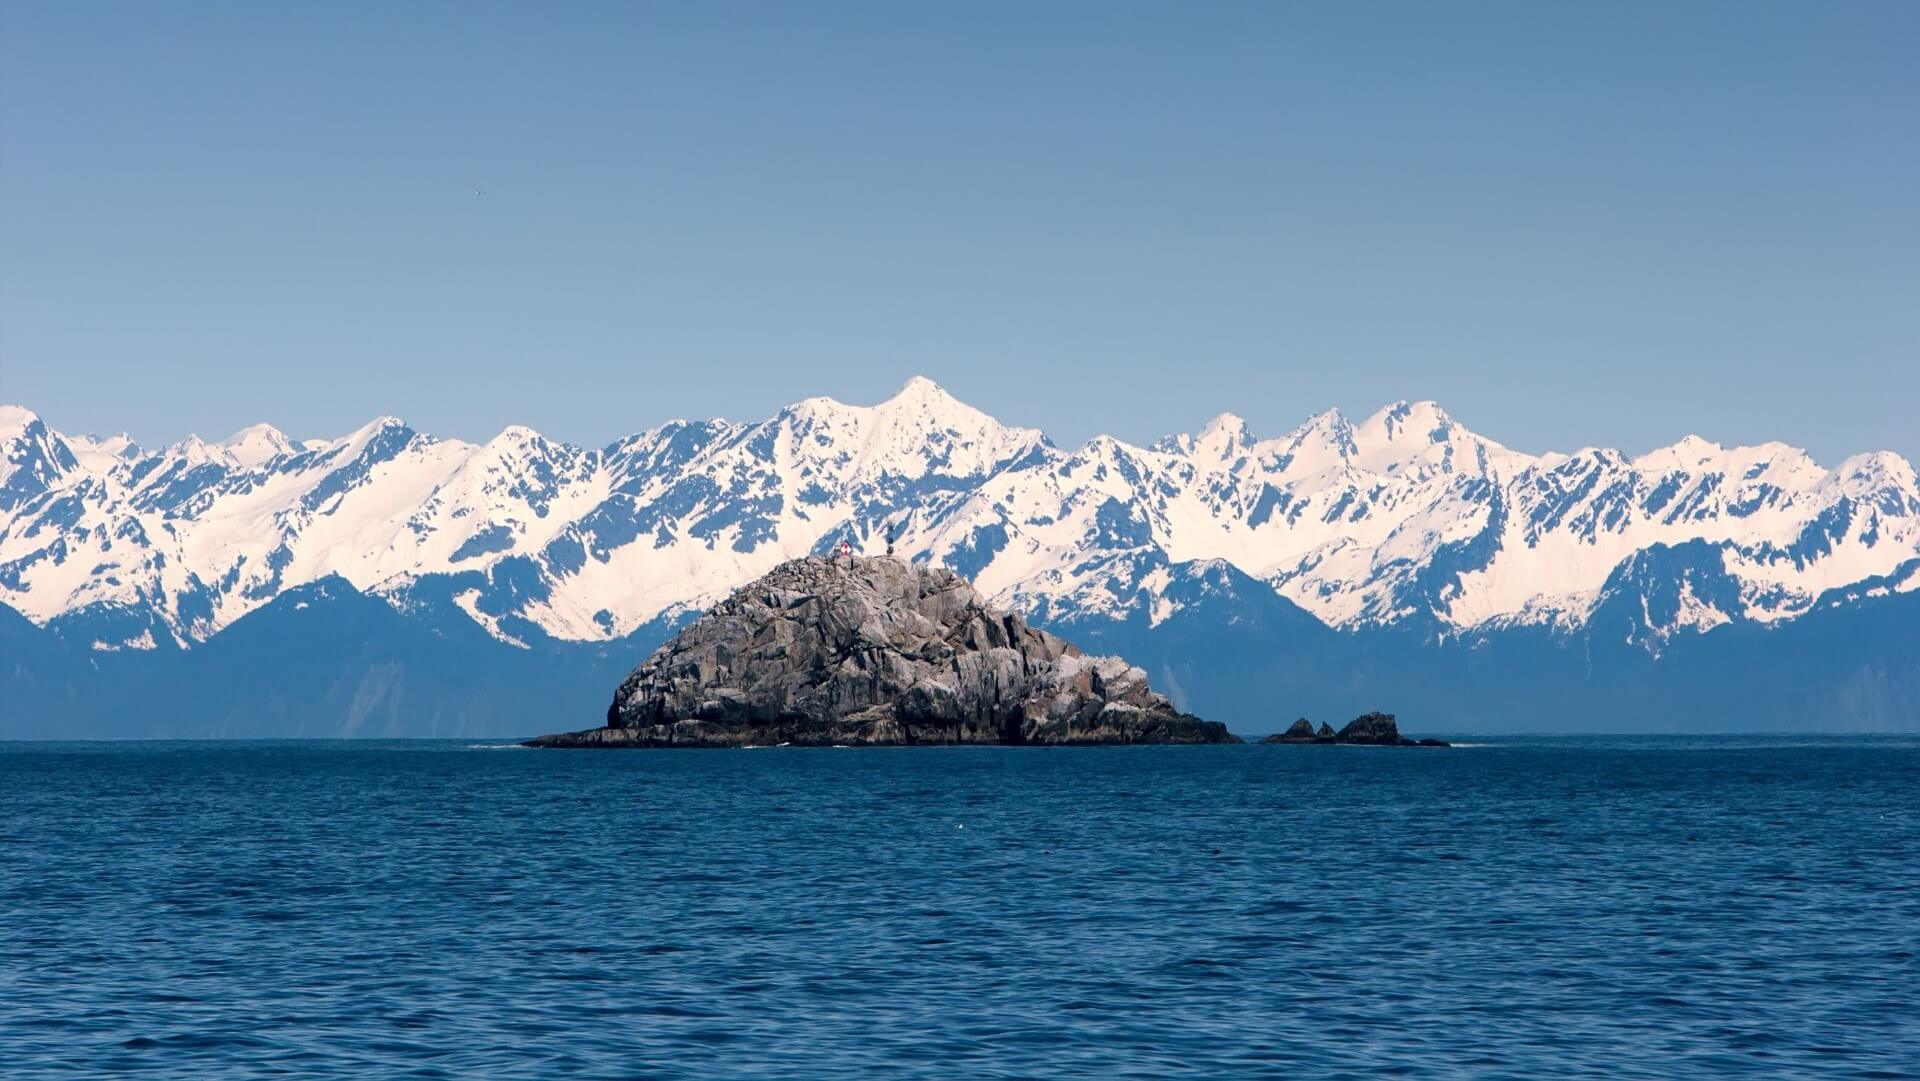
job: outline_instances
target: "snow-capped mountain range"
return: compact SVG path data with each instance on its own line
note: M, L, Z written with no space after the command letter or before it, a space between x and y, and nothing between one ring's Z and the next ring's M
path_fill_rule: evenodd
M288 590L335 575L400 610L447 600L497 639L609 640L704 606L783 560L839 544L950 564L1000 601L1056 623L1169 620L1225 564L1336 629L1405 626L1437 638L1463 638L1524 624L1572 633L1625 611L1625 625L1605 628L1657 654L1672 637L1736 623L1779 625L1822 605L1920 589L1920 486L1911 463L1890 452L1859 454L1827 469L1785 444L1725 448L1694 437L1635 458L1604 448L1540 455L1517 452L1464 428L1432 402L1395 403L1356 423L1331 410L1276 438L1258 438L1234 415L1142 448L1104 437L1064 450L1034 430L1005 426L920 377L874 407L809 398L759 422L673 421L599 449L570 446L517 426L481 445L432 437L385 416L337 439L297 440L261 424L216 444L194 438L154 451L126 439L61 435L24 407L0 405L0 601L45 628L82 627L93 650L194 647Z

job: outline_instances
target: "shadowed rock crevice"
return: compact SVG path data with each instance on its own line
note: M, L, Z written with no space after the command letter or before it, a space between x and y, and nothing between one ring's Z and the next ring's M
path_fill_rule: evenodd
M1148 686L1144 671L1116 657L1094 657L1011 614L989 608L966 580L950 571L886 558L809 558L783 564L714 607L633 670L617 690L604 728L534 739L528 745L547 747L698 746L878 744L1074 744L1239 742L1223 726L1184 714Z

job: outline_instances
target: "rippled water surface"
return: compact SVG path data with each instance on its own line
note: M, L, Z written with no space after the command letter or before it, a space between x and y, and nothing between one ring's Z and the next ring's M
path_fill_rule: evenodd
M1309 747L541 752L434 743L0 745L0 1074L11 1076L697 1077L1768 1076L1914 1077L1920 1066L1920 744L1912 740L1516 740L1441 751Z

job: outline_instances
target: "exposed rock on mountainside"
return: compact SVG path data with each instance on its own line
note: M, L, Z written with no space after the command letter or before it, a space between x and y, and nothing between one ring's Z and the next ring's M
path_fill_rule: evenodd
M1306 718L1297 719L1286 731L1265 737L1261 742L1273 744L1283 743L1336 744L1389 746L1448 746L1444 741L1428 738L1416 740L1401 736L1394 716L1375 711L1364 714L1350 722L1337 733L1323 723L1317 731Z
M604 728L534 739L528 745L551 747L702 746L963 743L1012 744L1200 743L1239 742L1222 725L1183 714L1147 686L1144 672L1115 657L1093 657L1054 635L1029 627L1020 616L989 609L968 582L948 570L883 558L807 558L787 562L715 606L632 671L615 694Z

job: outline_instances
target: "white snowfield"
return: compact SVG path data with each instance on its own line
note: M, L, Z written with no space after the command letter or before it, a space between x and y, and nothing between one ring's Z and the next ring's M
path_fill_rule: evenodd
M702 607L784 560L850 540L859 551L937 560L968 574L993 599L1052 619L1169 619L1223 560L1336 628L1430 619L1436 634L1527 622L1577 630L1610 595L1637 595L1649 637L1799 616L1828 591L1854 586L1862 597L1920 588L1920 492L1912 465L1893 453L1858 454L1829 471L1784 444L1726 448L1692 437L1632 460L1611 449L1536 456L1510 450L1461 427L1432 402L1396 403L1357 423L1328 411L1281 438L1258 439L1232 414L1144 449L1104 437L1065 451L1034 430L1007 427L920 377L870 408L811 398L757 423L674 421L598 450L569 446L516 426L483 445L431 438L385 416L339 439L298 441L263 423L216 444L194 438L154 452L115 438L64 437L23 407L0 405L0 600L39 624L83 618L102 650L200 642L290 588L333 574L404 609L441 596L503 640L519 643L528 623L561 640L616 638L657 617Z

